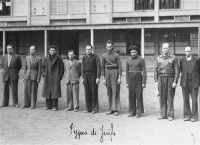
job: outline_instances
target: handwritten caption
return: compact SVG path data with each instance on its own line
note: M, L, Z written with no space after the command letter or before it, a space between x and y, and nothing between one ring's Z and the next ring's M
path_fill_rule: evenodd
M116 136L116 131L114 130L114 126L112 122L111 124L110 122L109 127L106 128L103 124L98 127L100 128L92 128L88 129L80 128L73 123L72 123L69 125L70 133L74 139L80 140L82 136L88 136L95 137L95 136L99 138L99 142L102 143L104 142L105 138L107 138L112 142L114 136Z

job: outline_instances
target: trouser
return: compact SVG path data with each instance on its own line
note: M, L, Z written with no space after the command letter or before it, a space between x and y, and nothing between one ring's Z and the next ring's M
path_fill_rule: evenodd
M47 98L46 99L46 107L49 109L53 109L51 108L55 109L58 109L58 98L52 98L51 95Z
M107 95L108 95L109 109L111 111L119 111L120 103L120 84L117 83L118 75L119 77L118 70L116 69L106 69L106 73L105 71L106 77L105 75L106 79Z
M175 88L172 88L173 80L174 82L174 77L168 76L160 76L158 82L159 80L159 89L158 87L160 96L160 102L161 116L164 117L170 117L174 118L174 102Z
M10 80L3 82L3 102L2 106L8 106L9 104L9 88L11 88L11 91L13 99L13 105L18 105L18 80L12 80L8 79Z
M25 86L24 91L24 107L31 107L29 106L35 107L37 99L37 95L38 85L37 81L31 80L25 80L24 83Z
M95 74L90 73L86 73L85 75L84 82L85 93L86 101L86 107L88 112L94 111L98 111L99 107L98 109L98 85L96 83L96 78L97 78Z
M198 100L197 102L198 94L198 87L196 88L193 87L192 82L191 80L188 80L185 87L182 87L183 98L184 106L184 118L188 118L186 117L191 118L198 119ZM190 103L190 96L191 94L192 106L192 110L191 112Z
M67 82L67 107L73 109L79 109L79 82L75 83L74 83L69 82L68 84Z
M133 72L129 73L128 85L129 87L129 110L130 114L137 115L135 114L140 114L144 112L143 103L143 94L142 81L142 77L141 73L131 73Z

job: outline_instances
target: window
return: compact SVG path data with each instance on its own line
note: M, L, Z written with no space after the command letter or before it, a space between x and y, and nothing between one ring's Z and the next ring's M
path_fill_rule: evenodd
M135 9L138 10L149 10L154 9L154 0L135 0Z
M175 9L180 8L180 0L160 0L160 9Z
M9 0L0 0L0 16L10 16L11 14L11 1Z

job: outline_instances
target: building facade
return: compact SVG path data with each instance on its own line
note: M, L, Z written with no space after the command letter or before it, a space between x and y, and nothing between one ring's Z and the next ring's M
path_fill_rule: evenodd
M128 53L128 47L131 45L137 45L140 53L147 61L147 66L150 68L156 57L160 52L161 43L165 42L169 42L173 54L182 55L185 46L191 46L195 55L200 53L200 0L0 0L0 51L3 56L6 52L5 48L7 44L12 44L16 49L17 53L23 55L27 54L29 46L33 44L37 46L38 54L43 55L47 55L47 49L49 44L55 44L59 47L59 54L66 55L69 49L74 49L76 54L80 56L84 54L85 44L90 43L95 47L95 51L101 55L105 50L105 44L108 39L113 41L115 47L124 58Z

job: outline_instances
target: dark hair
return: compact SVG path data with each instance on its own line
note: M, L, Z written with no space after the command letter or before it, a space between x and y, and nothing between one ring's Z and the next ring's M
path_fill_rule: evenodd
M106 43L106 44L110 44L113 45L113 42L110 40L109 39Z
M87 44L86 47L88 46L92 47L90 48L93 49L93 46L91 44Z
M56 49L57 49L56 45L49 45L49 49L53 48Z
M13 47L13 45L9 44L5 47L11 46L10 47L14 48Z
M73 49L71 49L67 51L69 52L67 53L71 52L75 53Z

